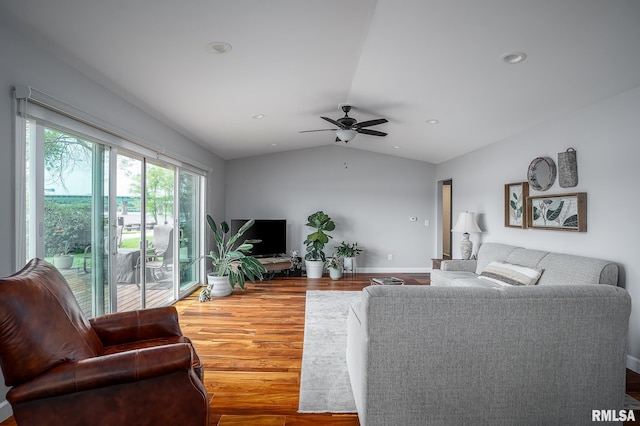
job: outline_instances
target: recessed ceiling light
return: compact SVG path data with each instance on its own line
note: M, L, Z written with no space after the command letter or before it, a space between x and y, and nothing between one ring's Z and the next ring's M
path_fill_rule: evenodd
M435 119L430 119L426 120L426 123L431 124L438 124L439 122L439 120Z
M502 57L503 61L508 64L516 64L524 61L527 57L526 53L520 52L513 52L505 54Z
M273 147L277 146L279 144L277 143L271 143L270 145Z
M232 50L232 46L229 43L225 42L212 42L207 44L206 49L208 53L217 54L224 54L229 52Z
M263 114L257 114L252 116L253 119L261 119L265 118L265 115Z
M396 145L392 146L393 149L400 149L400 146Z

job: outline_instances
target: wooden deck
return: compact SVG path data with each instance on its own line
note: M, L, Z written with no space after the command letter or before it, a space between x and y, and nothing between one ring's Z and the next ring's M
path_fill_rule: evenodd
M74 268L67 270L60 270L69 284L84 313L90 318L92 315L92 302L94 295L92 290L91 277L91 273L85 273L82 268ZM146 283L146 308L156 307L169 305L174 302L173 296L172 281L166 281L155 282L151 281ZM134 283L117 283L117 311L129 311L141 308L141 290L139 286ZM108 289L105 289L105 300L108 300Z

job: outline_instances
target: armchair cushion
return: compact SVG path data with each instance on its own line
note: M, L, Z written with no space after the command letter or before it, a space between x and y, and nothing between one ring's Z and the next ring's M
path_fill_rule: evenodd
M0 279L0 358L0 363L7 387L26 381L55 366L62 363L95 356L103 351L102 344L84 316L74 296L63 277L55 267L40 259L33 259L20 271L9 277Z
M175 336L182 336L177 313L175 307L170 306L143 310L116 313L95 318L89 320L90 324L93 328L104 346L109 346L136 341Z
M10 403L19 403L36 399L52 397L109 386L143 380L178 371L187 371L191 368L192 360L192 352L189 344L183 343L129 351L66 363L55 367L48 372L11 389L7 396ZM107 369L110 374L104 374Z

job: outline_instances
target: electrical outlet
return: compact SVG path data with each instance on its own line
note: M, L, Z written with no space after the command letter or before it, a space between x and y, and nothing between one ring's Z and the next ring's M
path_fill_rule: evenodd
M393 260L393 256L392 254L388 254L387 258L390 262L391 261Z
M430 227L430 222L427 218L425 221L424 219L424 226L428 227L429 225Z

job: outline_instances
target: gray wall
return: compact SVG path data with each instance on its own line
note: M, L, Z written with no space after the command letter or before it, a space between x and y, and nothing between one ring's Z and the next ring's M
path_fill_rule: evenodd
M343 240L365 246L365 251L358 259L358 269L362 271L427 271L431 265L430 258L435 255L434 239L435 195L435 166L428 163L383 155L334 145L229 161L227 165L227 181L226 218L287 219L288 249L305 253L303 242L311 229L305 226L307 217L317 210L322 210L334 220L336 227L325 253L330 255L334 247ZM432 222L428 227L424 225L425 218ZM417 222L410 222L409 217L417 217ZM388 261L388 254L392 254L393 260Z
M634 224L640 208L638 192L640 148L640 87L539 126L524 133L437 166L436 180L453 179L453 218L462 210L476 211L480 216L480 224L485 233L472 235L475 252L478 242L485 241L508 243L530 248L543 249L607 259L618 262L621 266L621 284L627 289L634 300L640 300L640 249L638 243L640 233ZM531 191L531 195L538 195L587 192L587 232L579 233L558 231L504 228L504 183L526 181L528 164L536 157L549 156L557 162L557 154L570 147L577 149L578 171L578 186L574 188L560 188L558 182L546 192ZM634 304L630 321L629 350L628 366L636 371L640 371L640 306ZM459 256L460 235L454 234L453 255Z
M37 48L35 44L16 32L0 16L0 94L0 145L2 152L0 159L0 218L0 242L0 276L7 276L14 272L15 258L14 215L15 184L14 115L13 110L12 87L16 85L29 85L62 100L136 136L142 141L165 147L168 154L180 152L180 157L211 167L212 171L208 194L209 209L220 214L224 213L224 180L225 166L223 160L187 139L162 123L95 83L77 71ZM6 389L0 379L0 419L6 418L10 412L8 405L3 402Z

